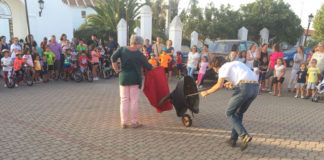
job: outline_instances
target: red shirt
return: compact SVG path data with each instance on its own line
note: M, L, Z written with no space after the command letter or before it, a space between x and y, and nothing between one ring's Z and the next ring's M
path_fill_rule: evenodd
M182 64L182 59L180 55L177 55L177 64Z
M19 59L17 56L14 61L14 71L19 71L22 67L23 62L24 64L24 59L23 58Z
M80 56L79 59L80 66L85 67L87 67L88 63L89 60L87 56Z

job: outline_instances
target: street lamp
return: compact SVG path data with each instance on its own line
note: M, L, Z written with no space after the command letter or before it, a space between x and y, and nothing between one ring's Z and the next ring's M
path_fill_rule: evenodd
M41 17L42 11L44 7L44 1L42 0L40 0L38 1L40 9L39 14L40 18Z
M308 23L308 27L306 32L304 44L304 46L307 40L309 29L311 23L313 18L315 17L311 14L307 17L309 17Z

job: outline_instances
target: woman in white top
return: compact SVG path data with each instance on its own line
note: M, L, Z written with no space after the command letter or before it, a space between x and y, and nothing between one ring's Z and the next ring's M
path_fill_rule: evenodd
M294 60L294 62L291 73L290 79L288 85L288 92L292 91L291 90L292 85L297 73L300 69L300 66L301 64L306 62L306 55L304 55L304 47L302 46L298 46L297 51L298 53L294 55L293 62Z
M230 61L238 61L239 59L239 50L237 45L235 44L234 44L231 49L231 53L230 51L229 56Z
M200 55L197 51L197 47L198 46L194 45L192 47L191 53L190 51L188 55L187 66L187 75L193 77L193 75L195 71L198 66L199 61L200 59Z
M324 42L320 42L318 45L318 51L313 54L312 59L316 59L317 61L317 66L320 70L322 74L322 79L324 76Z
M246 60L246 64L249 68L253 69L253 63L254 61L259 59L260 57L260 55L257 50L256 45L257 44L252 44L250 47L249 52L248 50L246 57L247 55Z

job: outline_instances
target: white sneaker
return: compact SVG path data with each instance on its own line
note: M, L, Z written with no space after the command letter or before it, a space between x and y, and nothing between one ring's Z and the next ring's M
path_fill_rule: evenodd
M18 84L15 84L16 89L18 86Z
M298 98L297 94L295 97L296 98Z
M7 86L8 85L4 84L4 88L7 88Z
M99 81L98 77L94 77L93 80L97 81L98 79Z
M301 96L301 99L305 99L305 97L303 96Z
M203 87L203 85L201 85L197 88L200 89L204 88Z

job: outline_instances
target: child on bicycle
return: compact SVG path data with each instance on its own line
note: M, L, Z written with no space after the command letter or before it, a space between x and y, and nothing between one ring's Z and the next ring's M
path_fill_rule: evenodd
M22 57L21 52L19 49L16 53L16 57L14 61L14 69L16 76L16 82L15 87L18 87L19 82L22 81L23 77L23 71L24 59Z
M79 62L81 73L82 71L83 75L86 70L88 66L89 60L89 59L86 54L86 51L84 50L82 51L81 52L81 56L79 58ZM86 74L87 74L88 77L88 69Z
M42 68L42 76L43 82L46 82L44 83L48 82L48 68L47 57L44 53L42 56L41 64Z
M40 59L40 55L36 54L38 55L35 55L34 66L35 66L34 70L35 68L35 81L39 81L42 82L42 79L40 78L42 74L42 68Z
M104 78L106 78L111 75L110 71L111 73L111 62L109 56L109 54L106 54L108 55L104 57L103 63L104 69L104 73L103 71Z
M3 68L2 67L4 76L3 78L5 82L4 87L7 87L8 79L8 73L12 71L12 68L13 64L11 58L10 56L9 58L9 50L5 49L3 49L2 52L4 56L5 57L1 58L1 65Z
M72 69L72 64L71 66L72 61L71 54L71 50L70 48L66 48L65 51L64 67L64 78L65 80L69 80L71 79Z

